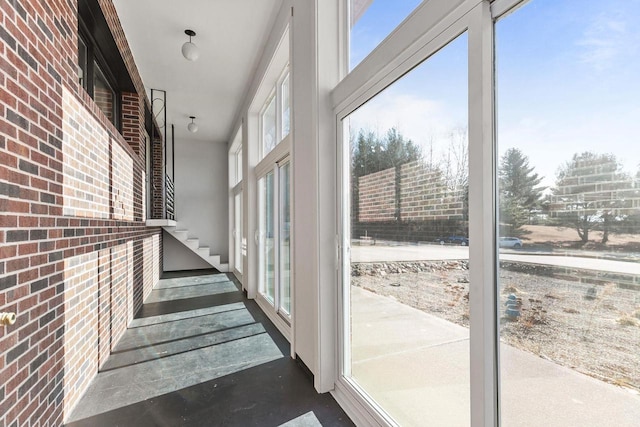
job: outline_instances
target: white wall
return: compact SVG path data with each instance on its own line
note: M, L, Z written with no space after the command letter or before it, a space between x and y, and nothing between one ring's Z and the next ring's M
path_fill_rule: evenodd
M226 144L207 141L189 140L176 141L175 152L175 169L176 219L178 223L178 229L188 229L190 238L200 238L200 246L210 246L212 255L220 255L222 263L228 261L228 153ZM209 268L208 263L197 263L197 256L174 239L167 237L164 246L164 271L203 268Z
M313 1L295 0L294 4L292 64L293 148L292 152L293 176L293 270L295 285L295 338L296 350L314 373L315 388L320 392L332 391L337 374L336 339L337 335L336 286L337 281L335 200L336 188L336 131L330 91L337 85L342 74L339 45L341 1Z
M340 0L285 0L267 41L243 106L236 119L236 130L244 123L244 140L247 144L256 143L258 127L255 102L264 102L261 84L285 27L289 23L292 36L291 56L292 106L292 163L293 173L292 246L293 326L292 349L315 374L315 387L320 392L332 390L336 374L335 338L337 331L336 319L335 218L335 124L329 92L338 82L340 74L340 61L338 35ZM245 184L244 188L245 228L248 239L248 256L244 271L245 284L250 298L255 297L257 282L257 247L252 243L257 224L255 219L256 197L254 166L257 162L256 150L244 149Z
M185 246L167 232L163 231L163 271L170 271L193 270L211 268L211 266L190 250L185 250Z

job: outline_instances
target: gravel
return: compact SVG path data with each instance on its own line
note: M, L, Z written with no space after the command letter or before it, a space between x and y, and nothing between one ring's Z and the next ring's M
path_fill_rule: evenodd
M603 284L585 283L543 275L503 269L500 272L500 334L503 342L593 377L628 389L640 393L640 290L617 286L615 282ZM468 261L437 261L433 262L362 263L352 265L352 285L389 297L415 308L465 327L469 327L469 280ZM506 303L510 295L515 302L510 308L519 310L519 316L506 316Z

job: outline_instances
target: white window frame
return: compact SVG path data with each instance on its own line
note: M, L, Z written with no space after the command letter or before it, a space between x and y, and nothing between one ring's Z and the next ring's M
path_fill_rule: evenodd
M291 331L294 308L292 303L291 311L288 316L280 312L278 307L279 295L279 256L278 251L275 251L274 262L274 266L277 266L275 278L275 295L273 304L265 297L262 281L261 261L259 264L258 285L258 291L256 295L256 301L261 308L284 336L291 342L292 331ZM256 183L263 179L270 172L274 172L274 219L279 219L279 196L275 190L279 188L279 166L288 162L291 164L290 154L291 148L291 134L288 134L255 168ZM279 242L279 224L274 224L274 241ZM256 243L260 249L259 239L263 237L256 230ZM292 296L294 291L293 279L290 284ZM258 200L258 210L260 211L262 207ZM261 191L258 191L258 198L262 197ZM293 271L293 266L290 266L290 270ZM291 198L294 196L290 193Z
M231 270L239 281L243 284L243 270L244 254L237 260L236 253L236 246L238 242L237 235L238 231L235 225L235 197L243 192L243 177L242 162L243 148L242 127L239 127L228 151L228 168L229 190L228 194L229 218L229 265ZM244 213L242 211L241 224L244 220ZM244 236L240 236L239 242L242 242ZM242 234L246 233L243 229ZM244 212L244 202L243 204L243 210Z
M283 83L289 76L289 64L287 63L281 72L274 86L271 90L259 113L259 125L260 132L259 151L261 162L273 149L268 152L265 152L264 132L264 116L272 101L274 102L275 108L275 125L276 133L275 140L277 141L274 147L280 144L291 132L291 114L290 117L290 129L288 134L283 136ZM289 87L289 99L291 102L291 87ZM290 105L290 112L291 110L291 103Z
M279 106L278 110L279 114L279 124L278 128L280 132L280 141L291 133L291 119L292 115L291 106L291 82L289 68L289 64L287 64L280 77L277 82L278 92L280 96L279 101ZM284 130L284 101L288 99L289 105L289 130L285 135ZM284 82L288 80L288 93L286 98L284 95Z
M287 164L291 165L291 159L288 154L279 160L270 168L265 170L259 175L258 180L266 178L267 174L273 173L274 184L273 201L274 210L273 215L275 223L273 224L274 234L274 241L279 244L281 231L280 226L281 191L280 182L280 168ZM258 291L259 302L267 304L270 310L275 310L289 328L292 320L291 313L285 313L280 310L281 301L280 288L280 254L278 246L274 253L274 273L275 275L274 300L272 304L265 295L264 285L260 280ZM262 279L262 270L260 276ZM262 207L259 202L259 207ZM258 237L263 239L263 236Z
M233 214L232 219L233 223L232 227L233 249L233 271L237 278L242 282L243 266L243 251L242 244L244 231L241 227L240 231L236 226L236 218L239 214L239 221L242 226L243 223L244 211L242 194L243 190L242 182L239 182L232 190L232 197L230 203L233 203ZM235 201L237 197L239 197L240 203L240 212L238 213ZM240 257L236 256L240 253Z
M259 158L262 159L271 151L265 153L265 143L264 139L265 131L265 122L264 118L267 110L273 101L276 111L275 124L276 134L275 138L277 142L278 139L277 133L278 133L277 107L276 91L274 87L270 93L260 111L259 116ZM277 143L273 146L277 145Z
M293 90L290 77L290 31L287 25L269 66L263 77L263 81L254 101L254 105L261 106L257 109L257 137L253 143L257 143L258 162L253 169L252 184L256 190L254 196L256 211L249 214L255 216L256 226L253 238L256 249L255 266L254 270L257 274L255 278L255 300L272 322L291 344L292 356L294 351L293 338L293 319L295 311L294 302L295 285L293 278L293 265L290 266L291 274L290 290L292 303L290 312L288 316L279 313L277 305L277 295L273 304L263 295L261 269L262 265L260 250L260 219L261 211L260 200L262 196L258 182L270 172L274 172L275 189L279 187L278 164L289 160L293 168L293 162L290 158L292 147L293 119L292 112L292 96ZM266 154L264 150L264 114L273 100L276 108L276 143L274 148ZM283 103L282 84L288 76L290 84L289 89L290 126L289 133L283 137L282 126ZM274 218L279 218L279 205L274 205ZM276 224L274 239L279 241L278 228ZM276 250L275 265L279 270L279 258ZM276 292L279 292L279 279L276 275ZM290 196L293 204L293 195L291 191ZM276 194L274 202L279 200ZM293 214L293 205L291 209Z
M337 336L338 370L333 395L357 424L386 426L395 424L363 391L347 377L349 312L349 274L345 260L350 260L349 199L348 193L349 171L349 144L342 120L371 98L466 31L468 39L468 89L470 214L469 235L472 242L470 249L470 276L470 417L472 427L499 425L499 395L497 291L497 203L495 194L496 158L494 120L494 64L493 41L494 19L518 4L520 0L498 0L492 6L490 0L432 0L423 3L354 69L340 82L332 92L338 139L338 181L337 201L339 209L336 227L339 231L338 250L340 263L338 302L339 323Z

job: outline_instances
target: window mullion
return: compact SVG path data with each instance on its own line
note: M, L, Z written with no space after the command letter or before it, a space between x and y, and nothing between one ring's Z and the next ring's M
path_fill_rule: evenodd
M282 139L282 108L281 103L282 97L281 84L280 80L276 83L275 92L276 128L276 146Z
M489 1L484 1L473 9L470 16L469 37L469 211L473 213L470 217L469 229L470 243L470 335L471 427L499 426L498 358L497 305L496 206L495 185L494 88L493 25Z
M273 249L274 257L273 261L274 267L274 308L277 314L279 309L280 301L280 275L279 262L280 258L279 249L280 232L279 225L279 217L280 213L279 202L279 169L276 162L273 169L273 190L272 194L273 212L272 220L273 222L272 227L274 231L273 236Z

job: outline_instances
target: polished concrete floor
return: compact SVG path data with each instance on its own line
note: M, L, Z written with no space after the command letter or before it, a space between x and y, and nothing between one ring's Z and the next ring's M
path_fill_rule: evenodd
M214 270L166 274L156 287L67 421L69 427L92 426L256 426L264 427L289 426L350 426L354 425L329 394L317 394L312 385L312 379L298 363L289 357L289 344L253 301L247 300L229 276Z

